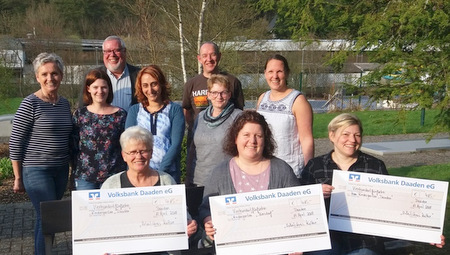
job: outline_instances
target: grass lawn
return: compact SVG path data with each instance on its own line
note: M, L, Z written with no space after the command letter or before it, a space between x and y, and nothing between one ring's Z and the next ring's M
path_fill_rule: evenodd
M9 114L14 114L18 108L23 98L8 98L6 99L0 99L1 100L0 107L0 115Z
M353 112L362 120L364 131L364 136L385 135L415 133L426 133L430 131L435 117L440 112L437 110L426 110L425 117L425 125L420 127L421 111L412 111L380 110L378 111L367 111ZM313 132L314 138L324 138L328 137L327 127L330 120L341 113L322 113L320 114L314 114ZM0 115L7 114L14 114L21 102L23 98L10 98L8 99L4 99L2 103L0 103Z
M443 164L427 166L411 167L407 167L395 168L389 169L389 174L397 176L408 177L412 178L429 179L450 182L450 163L446 164ZM444 228L443 232L446 237L446 244L443 249L438 249L427 244L419 243L416 244L414 254L427 254L446 255L450 254L450 244L449 246L450 238L450 192L447 194L446 215L444 221Z
M425 121L424 126L420 126L421 110L413 111L408 111L380 110L378 111L362 111L353 113L361 119L363 126L364 136L389 135L415 133L426 133L430 131L435 119L439 112L438 110L425 110ZM328 123L336 116L340 114L340 113L332 113L314 114L313 132L314 138L324 138L328 137Z

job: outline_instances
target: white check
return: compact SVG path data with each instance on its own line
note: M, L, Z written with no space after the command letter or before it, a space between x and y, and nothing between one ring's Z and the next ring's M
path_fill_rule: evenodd
M330 230L334 230L387 237L429 243L440 243L443 229L448 188L448 182L372 174L334 170L332 184L335 188L331 196L329 223Z
M117 189L72 191L72 234L73 254L100 254L109 253L118 254L176 250L188 249L187 220L185 189L184 185L163 186Z
M226 254L276 254L327 249L331 249L327 221L321 185L312 185L255 192L243 193L219 196L209 198L213 224L216 229L215 239L216 251L217 255Z

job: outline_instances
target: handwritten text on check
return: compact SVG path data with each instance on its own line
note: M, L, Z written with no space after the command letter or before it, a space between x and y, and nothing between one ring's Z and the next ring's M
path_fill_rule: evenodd
M364 234L368 234L429 243L440 243L440 237L442 233L448 187L447 182L373 174L335 170L333 174L333 184L334 188L331 198L329 223L330 229Z
M304 186L247 193L210 197L212 219L214 226L217 230L215 236L216 250L217 254L279 254L300 251L306 251L326 249L330 249L330 243L321 185L309 185Z

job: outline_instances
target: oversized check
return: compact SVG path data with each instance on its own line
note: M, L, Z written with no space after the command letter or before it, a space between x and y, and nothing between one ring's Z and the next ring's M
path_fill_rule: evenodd
M279 254L303 251L330 249L330 239L321 185L312 185L255 192L243 193L219 196L209 198L212 220L216 231L215 237L216 254Z
M171 185L169 186L162 186L116 189L72 191L72 234L73 254L99 254L110 253L114 254L135 253L155 251L163 251L188 249L187 220L185 185Z
M334 170L332 184L335 188L332 193L331 197L329 223L330 230L336 230L416 241L431 243L440 243L443 229L448 188L448 182L372 174Z

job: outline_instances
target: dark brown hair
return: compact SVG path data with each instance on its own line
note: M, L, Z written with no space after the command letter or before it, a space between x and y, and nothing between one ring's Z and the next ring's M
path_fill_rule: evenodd
M88 91L88 87L98 79L102 79L106 81L108 86L108 95L106 101L106 103L110 104L113 100L113 90L111 81L107 73L104 71L100 69L96 68L97 69L93 69L88 72L85 78L85 82L83 88L83 101L85 105L89 105L93 103L92 97L90 93Z
M149 105L148 98L144 94L142 90L142 86L141 79L144 74L148 74L157 80L159 85L161 88L161 98L163 103L168 104L170 100L169 98L171 90L170 85L167 81L165 76L159 66L155 65L151 65L141 69L138 74L136 79L135 90L135 95L138 102L142 103L145 108Z
M284 70L286 74L286 79L289 76L290 72L290 70L287 59L281 55L280 54L276 54L271 56L266 60L264 68L264 71L267 67L267 65L269 61L273 60L277 60L282 61L284 66Z
M237 146L235 142L239 132L243 128L245 124L250 123L260 124L263 132L264 140L263 157L268 158L272 158L274 152L276 148L276 143L274 139L271 131L268 124L263 116L254 110L245 110L235 119L233 123L229 128L224 139L223 149L225 153L226 153L233 157L238 155Z

